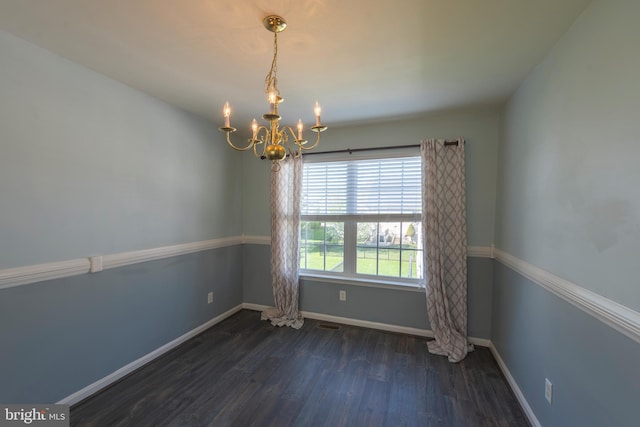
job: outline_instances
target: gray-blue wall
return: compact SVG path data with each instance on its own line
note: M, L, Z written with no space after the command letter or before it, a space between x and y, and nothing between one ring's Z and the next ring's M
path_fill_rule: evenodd
M427 318L425 290L406 290L334 283L303 276L301 280L300 297L300 309L304 311L385 324L426 330L431 329ZM468 332L471 337L489 339L491 326L493 259L470 257L468 261ZM273 306L273 301L270 267L270 247L266 245L244 245L243 285L244 293L244 302L255 304ZM347 291L347 301L339 301L339 290Z
M595 0L584 12L510 99L505 109L504 132L500 147L496 218L496 247L509 254L637 311L640 307L638 264L640 257L640 166L640 121L637 116L640 109L640 56L638 52L640 4L637 0ZM547 426L637 426L640 390L640 345L501 264L496 262L491 339L542 425ZM544 400L544 379L548 377L554 386L552 405Z
M493 303L491 339L542 426L565 426L598 427L606 426L629 427L638 426L638 406L640 394L640 345L593 317L554 295L500 263L496 262L493 289ZM545 377L553 382L553 404L548 404L544 397Z
M241 154L230 151L214 124L185 112L0 31L0 269L195 242L241 234ZM154 350L242 302L241 245L65 278L0 290L0 403L41 403L58 401ZM214 303L207 304L207 292L214 292Z
M242 272L240 265L242 250L240 245L228 247L106 270L102 272L48 281L0 290L0 379L0 402L9 403L56 402L74 393L199 326L218 315L242 303ZM207 304L207 292L214 292L214 303Z

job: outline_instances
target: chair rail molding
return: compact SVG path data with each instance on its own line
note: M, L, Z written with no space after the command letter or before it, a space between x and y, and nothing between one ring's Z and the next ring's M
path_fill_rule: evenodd
M50 280L84 274L98 272L104 269L116 268L128 265L156 260L203 251L242 244L271 245L271 236L249 235L239 235L207 240L118 253L102 255L95 255L83 258L38 264L4 269L0 269L0 289L7 288ZM492 258L492 247L484 246L468 246L468 257ZM96 269L94 263L96 259L100 259L100 268Z
M4 269L0 269L0 289L7 288L61 278L84 274L105 269L116 268L128 265L167 258L197 252L243 244L244 236L231 236L201 241L119 253L104 255L95 255L90 257L54 262ZM101 258L101 269L93 270L91 259Z
M56 262L46 263L28 266L4 269L0 269L0 289L8 288L42 281L78 275L88 273L90 269L90 262L88 258L76 259Z
M496 260L578 308L594 317L640 344L640 313L598 294L531 264L501 250L494 247L494 256Z

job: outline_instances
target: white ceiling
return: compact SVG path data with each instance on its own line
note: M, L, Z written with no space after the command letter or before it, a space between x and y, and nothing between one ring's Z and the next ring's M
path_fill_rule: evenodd
M502 103L569 27L590 0L148 0L0 0L0 28L35 44L170 103L221 123L222 104L228 100L233 108L232 125L240 127L267 111L263 81L271 62L274 35L263 28L262 19L268 14L279 14L287 20L288 28L279 35L278 72L280 90L285 101L280 110L285 124L293 124L300 117L308 123L313 119L312 107L317 98L323 107L323 123L332 125L410 116L441 109Z

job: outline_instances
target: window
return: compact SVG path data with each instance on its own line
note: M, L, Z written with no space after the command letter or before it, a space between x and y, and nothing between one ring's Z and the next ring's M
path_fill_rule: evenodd
M348 277L391 278L395 281L415 282L423 277L422 261L421 210L421 161L419 156L364 159L342 161L304 162L301 213L300 266L303 272L318 273Z

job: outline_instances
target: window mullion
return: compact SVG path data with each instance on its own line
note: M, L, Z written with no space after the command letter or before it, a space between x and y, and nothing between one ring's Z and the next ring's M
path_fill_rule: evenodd
M357 233L356 220L345 220L344 225L344 273L351 276L355 275L356 267L356 257L357 253L356 248Z

